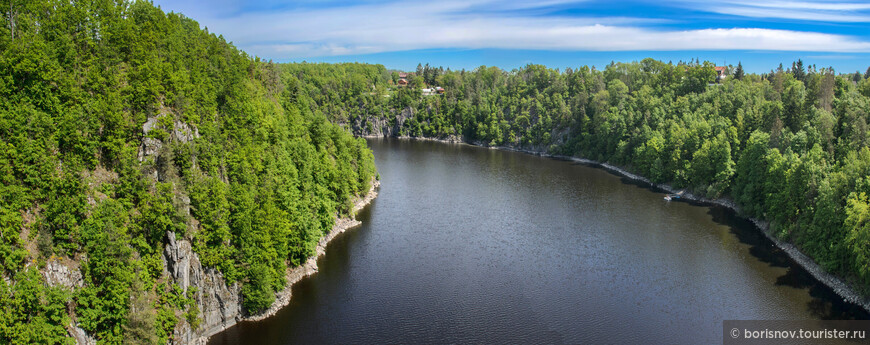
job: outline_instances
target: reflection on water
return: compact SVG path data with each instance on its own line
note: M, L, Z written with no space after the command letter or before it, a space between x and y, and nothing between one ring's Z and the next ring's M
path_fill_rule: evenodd
M382 181L379 198L358 216L364 225L336 238L319 261L320 272L294 286L291 304L266 321L243 323L213 337L209 344L412 343L719 343L722 339L722 319L867 319L868 315L855 306L847 304L797 266L746 221L735 217L729 210L662 201L662 194L595 168L576 163L464 145L390 139L370 139Z

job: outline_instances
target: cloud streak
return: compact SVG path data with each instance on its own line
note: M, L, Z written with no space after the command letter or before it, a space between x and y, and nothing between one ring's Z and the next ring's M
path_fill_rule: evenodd
M693 30L674 30L656 29L652 24L660 24L663 20L625 17L576 17L545 15L529 15L554 7L576 5L577 1L548 1L542 4L528 5L519 2L480 0L455 1L447 0L436 2L391 2L340 7L296 9L291 11L253 12L230 17L216 16L197 19L213 32L219 32L252 54L278 59L293 59L343 55L352 55L425 49L457 48L462 49L506 49L584 51L668 51L691 50L757 50L835 52L870 52L870 42L844 35L759 28L717 28ZM829 4L830 8L862 9L861 5ZM812 8L812 3L800 3L796 8Z
M690 1L680 1L684 6L710 12L744 17L789 19L793 20L823 22L863 23L870 22L870 4L854 2L823 2L801 1L769 1L723 0L719 1L706 1L702 2Z

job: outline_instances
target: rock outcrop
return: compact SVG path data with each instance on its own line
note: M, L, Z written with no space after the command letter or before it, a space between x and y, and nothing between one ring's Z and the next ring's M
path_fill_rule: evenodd
M174 334L175 342L179 344L197 343L198 338L215 334L233 325L242 319L242 307L240 289L238 283L228 286L222 274L214 268L203 267L197 254L193 252L190 242L184 239L176 239L175 233L167 232L168 242L164 251L164 273L172 279L186 292L192 285L198 288L194 298L200 311L200 326L195 330L191 329L190 325L183 319L177 327ZM203 338L199 343L205 343Z
M82 275L77 263L70 260L62 260L61 258L53 257L47 261L45 268L41 272L46 282L50 286L61 286L73 289L82 287L84 282Z
M95 339L89 335L81 328L76 324L71 324L67 326L67 330L72 338L75 339L77 344L82 345L96 345L97 343L96 339Z
M407 107L397 114L391 120L386 117L362 117L354 119L351 125L351 129L354 134L364 136L386 136L391 137L400 135L400 130L406 121L414 116L415 112L413 108Z
M193 330L186 320L180 320L173 336L175 344L205 344L209 337L243 320L261 320L273 315L290 301L293 284L305 277L317 272L316 258L325 254L327 243L341 233L360 224L360 222L352 218L339 218L330 232L321 239L316 248L316 254L299 267L287 269L287 285L283 290L277 293L275 301L270 308L256 315L246 315L242 303L240 286L236 283L228 286L222 274L213 268L203 267L198 255L192 249L190 241L178 238L174 232L167 232L168 241L163 253L164 275L180 286L185 292L191 287L196 287L195 302L200 312L199 317L201 321L197 329ZM370 203L377 195L378 181L374 181L369 192L355 201L353 210L354 214Z
M152 138L146 136L143 141L139 149L138 157L139 161L144 161L147 157L152 156L158 153L162 146L162 142L160 140ZM158 117L153 117L147 119L143 125L142 132L147 135L150 131L154 129L157 125Z
M148 118L142 127L142 133L146 135L143 139L142 143L139 148L138 155L138 160L143 161L149 157L157 156L165 143L161 140L146 136L153 130L160 127L159 121L163 117L171 115L166 114L162 114L157 116ZM189 125L183 122L175 120L173 123L166 139L170 142L177 141L175 142L187 143L192 141L200 136L198 129L194 126Z

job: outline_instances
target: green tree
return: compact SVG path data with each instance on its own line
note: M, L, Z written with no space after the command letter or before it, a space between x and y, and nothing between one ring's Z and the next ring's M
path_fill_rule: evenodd
M846 242L854 257L854 265L858 276L864 284L870 285L870 246L867 245L870 243L870 204L866 194L862 192L859 194L852 193L847 200L845 226L848 232Z
M734 74L734 78L737 80L743 80L745 72L742 66L742 62L738 62L738 65L736 69Z

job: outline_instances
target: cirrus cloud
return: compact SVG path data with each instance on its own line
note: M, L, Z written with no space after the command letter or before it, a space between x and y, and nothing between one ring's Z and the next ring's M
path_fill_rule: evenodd
M246 12L233 15L216 15L205 12L193 16L213 32L219 32L242 48L253 54L276 59L287 59L445 48L472 49L516 49L578 51L667 51L690 50L748 50L803 51L840 53L870 52L870 43L854 36L764 28L718 28L683 30L665 29L655 26L670 20L628 17L568 15L540 15L551 9L575 5L583 2L562 0L548 1L534 5L513 1L470 0L459 1L446 0L437 2L417 2L395 1L343 6L309 7ZM830 5L822 10L850 10L854 8ZM803 9L813 10L808 2Z
M815 22L862 23L870 22L870 4L861 2L799 1L758 1L736 0L712 0L701 2L685 0L676 1L683 6L709 12L745 17L760 18L773 18Z

